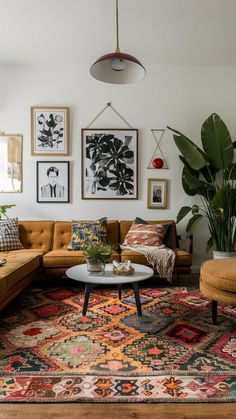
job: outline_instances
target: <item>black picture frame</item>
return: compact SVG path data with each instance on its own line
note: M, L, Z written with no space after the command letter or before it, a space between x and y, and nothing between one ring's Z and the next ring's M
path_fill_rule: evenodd
M36 161L36 181L37 191L36 198L38 203L70 203L70 161L51 161Z

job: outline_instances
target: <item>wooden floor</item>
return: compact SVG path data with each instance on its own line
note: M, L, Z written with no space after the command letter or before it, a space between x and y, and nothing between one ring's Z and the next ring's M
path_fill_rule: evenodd
M166 419L185 419L189 418L194 419L236 419L236 403L110 403L53 403L49 404L11 403L2 403L0 406L0 418L17 419L45 419L49 418L62 419L82 418L89 419ZM186 276L181 277L180 281L174 279L174 286L198 286L198 275ZM162 284L166 287L166 282Z
M236 419L236 404L229 403L219 404L202 403L200 404L196 403L192 404L185 403L133 404L118 404L77 404L73 403L61 404L56 404L2 404L0 407L0 418L17 419L29 418L36 419L44 419L48 418L63 419L81 418L90 419L162 419L170 418L175 419L183 419L187 418L196 419Z

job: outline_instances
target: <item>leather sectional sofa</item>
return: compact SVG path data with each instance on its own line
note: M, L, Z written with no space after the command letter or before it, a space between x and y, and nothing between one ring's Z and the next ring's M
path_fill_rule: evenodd
M71 222L67 221L19 221L19 236L24 249L5 252L0 252L0 258L7 258L7 263L0 267L0 310L2 310L35 278L42 269L47 276L62 276L69 267L75 265L80 264L85 262L84 252L77 250L75 251L67 249L71 239ZM189 251L178 249L178 239L176 231L176 226L173 220L147 221L150 223L162 223L171 224L171 233L169 237L169 246L173 248L176 254L174 274L186 274L191 272L192 258L190 247ZM124 221L108 220L107 241L114 244L123 243L125 237L133 221L128 220ZM134 263L147 264L146 258L141 254L133 250L113 251L111 260L123 261L129 259Z

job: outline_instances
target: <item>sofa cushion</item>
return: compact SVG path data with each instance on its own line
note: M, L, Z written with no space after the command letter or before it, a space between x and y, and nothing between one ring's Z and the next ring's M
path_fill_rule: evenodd
M155 224L151 225L147 224L132 224L125 238L123 245L126 246L131 245L131 246L135 245L154 246L161 246L163 243L163 241L167 228L161 224Z
M165 224L164 222L166 228L166 232L163 241L163 243L166 247L171 248L172 248L172 234L174 234L174 232L172 232L174 224L173 223L173 222L169 224ZM149 222L139 217L136 217L134 221L134 224L149 224Z
M107 243L106 239L107 227L107 218L105 217L95 221L86 222L78 221L72 221L71 225L72 231L71 242L68 247L69 250L79 250L85 248L94 243L103 244Z
M137 263L145 265L148 263L146 257L142 254L135 250L127 249L126 249L121 251L121 262L123 262L126 260L131 260L132 263ZM179 249L175 249L175 266L191 266L192 264L192 257L187 251Z
M149 219L148 224L163 224L161 225L167 224L171 224L172 226L171 231L171 235L170 244L171 245L167 246L173 249L177 248L177 240L176 225L174 220L156 220L154 221ZM133 221L129 220L122 220L121 222L120 220L119 227L120 243L123 243L124 239L130 228L133 223Z
M43 267L45 268L64 267L68 267L72 266L86 262L84 252L79 250L55 249L43 256ZM112 254L110 261L117 260L119 261L120 256L117 252L113 251Z
M19 221L19 231L20 239L25 249L41 249L43 253L45 253L51 250L53 245L53 239L54 221L47 221L42 220L38 221Z
M67 249L71 239L71 222L67 221L56 221L55 224L54 232L53 249ZM107 241L108 243L117 244L118 242L118 236L119 224L117 220L108 220L107 227ZM88 220L81 220L81 222L85 222Z
M19 237L18 218L12 218L10 219L0 219L0 251L9 251L17 249L22 249L23 247Z
M17 283L22 280L25 276L29 274L35 270L40 267L40 260L36 253L17 253L11 252L9 253L1 253L1 258L3 254L6 259L7 259L7 263L0 268L0 294L4 293L11 288Z

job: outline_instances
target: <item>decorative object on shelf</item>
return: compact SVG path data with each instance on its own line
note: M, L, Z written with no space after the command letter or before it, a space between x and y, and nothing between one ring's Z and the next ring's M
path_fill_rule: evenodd
M135 271L135 269L133 268L130 260L126 260L124 263L120 263L116 261L113 261L113 273L116 275L123 275L127 276L128 275L132 275Z
M183 134L174 129L168 128L174 132L174 140L181 153L180 158L184 165L182 176L182 182L184 191L191 196L200 195L201 199L202 205L185 206L180 209L177 218L177 222L181 221L186 215L192 214L186 228L188 234L192 234L196 226L201 219L206 216L208 220L208 225L210 236L207 245L207 251L212 247L215 251L234 252L236 243L236 187L235 183L236 177L236 163L234 163L234 154L235 142L232 141L229 131L222 119L214 113L202 124L201 135L203 150L201 149Z
M82 199L138 199L138 129L82 129Z
M0 192L22 192L22 162L23 136L20 134L10 134L0 133Z
M4 205L0 205L0 220L2 217L3 214L6 218L8 218L7 214L7 210L15 206L14 204L8 204Z
M136 82L144 78L146 71L144 67L138 59L128 54L122 53L120 52L119 41L119 24L118 17L119 19L118 6L118 0L116 0L116 48L114 53L109 53L98 58L93 64L90 69L90 74L96 79L107 83L118 84L124 84Z
M101 275L105 273L105 266L106 262L110 259L112 252L113 246L108 244L106 245L101 244L97 243L92 243L94 244L89 245L84 251L86 258L87 266L87 270L90 275Z
M152 209L166 209L167 207L167 179L148 179L147 200L147 208Z
M42 203L62 203L69 202L69 161L37 161L37 202Z
M161 141L165 132L165 129L151 129L151 131L156 143L156 147L152 155L151 159L147 168L150 169L167 169L169 168L166 161L160 146Z
M69 107L51 107L43 106L39 107L35 106L31 108L31 155L52 155L57 156L69 154Z

